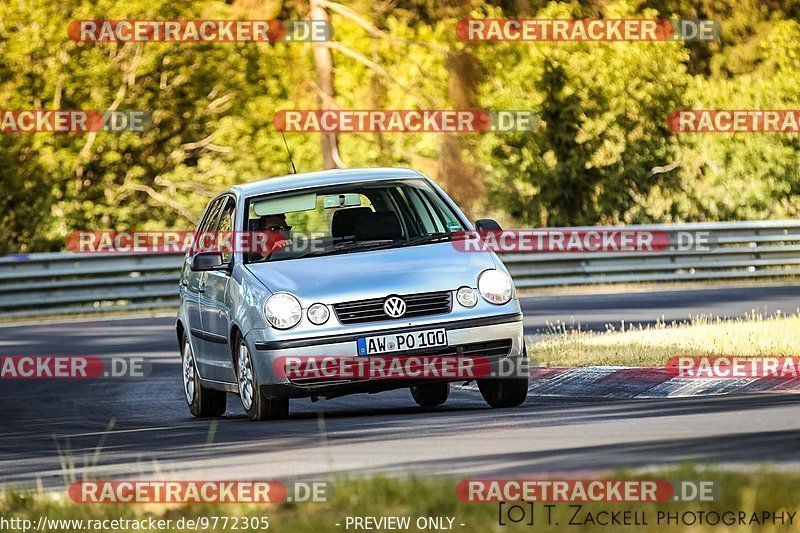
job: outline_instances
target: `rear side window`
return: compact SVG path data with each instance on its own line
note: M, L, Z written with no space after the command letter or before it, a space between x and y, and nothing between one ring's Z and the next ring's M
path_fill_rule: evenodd
M297 228L302 228L305 232L319 236L326 236L330 235L331 224L334 212L339 209L326 208L324 204L324 195L318 195L316 201L316 206L314 210L305 211L299 212L287 213L286 218L288 225ZM362 195L358 195L360 202L359 206L372 207L368 199ZM349 207L341 209L349 209Z

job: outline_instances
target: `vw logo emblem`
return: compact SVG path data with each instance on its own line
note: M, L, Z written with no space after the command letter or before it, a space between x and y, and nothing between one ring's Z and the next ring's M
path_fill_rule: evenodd
M390 317L395 318L399 318L403 316L406 312L406 302L399 297L395 296L389 296L385 301L383 307L385 314Z

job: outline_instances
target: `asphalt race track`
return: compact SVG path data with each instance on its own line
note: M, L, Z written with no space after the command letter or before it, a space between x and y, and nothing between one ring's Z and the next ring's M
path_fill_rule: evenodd
M0 355L58 355L143 356L154 366L148 379L56 380L3 380L0 384L0 468L4 483L19 486L56 486L76 478L135 478L152 475L177 479L308 479L373 472L466 475L499 475L595 471L614 467L659 465L689 460L740 465L779 464L782 468L799 466L797 451L800 444L800 395L772 394L642 400L585 400L530 397L520 409L490 410L475 390L455 389L445 407L427 411L417 408L407 390L371 395L361 395L314 403L304 399L292 402L289 421L253 423L246 419L237 398L229 395L229 413L219 421L192 420L183 400L173 320L166 317L8 326L0 327ZM602 329L609 320L650 323L659 319L680 320L696 314L739 316L752 311L793 313L800 304L800 286L788 286L525 298L526 332L534 335L551 321Z

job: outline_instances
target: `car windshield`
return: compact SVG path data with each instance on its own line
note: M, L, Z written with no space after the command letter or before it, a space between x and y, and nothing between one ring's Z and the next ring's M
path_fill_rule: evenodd
M279 194L256 197L248 199L246 227L255 236L263 235L268 246L245 254L245 261L249 263L292 259L357 252L382 248L423 245L448 239L465 228L455 212L428 183L420 179L394 181L376 181Z

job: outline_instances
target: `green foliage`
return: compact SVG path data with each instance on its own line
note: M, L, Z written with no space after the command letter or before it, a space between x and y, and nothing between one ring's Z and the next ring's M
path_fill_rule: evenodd
M4 64L0 66L0 100L4 109L140 109L152 114L153 127L144 133L48 134L20 134L0 147L0 160L19 163L2 165L2 188L9 192L4 213L16 226L9 224L10 235L0 246L7 251L31 250L62 247L66 234L75 229L192 227L210 197L233 184L286 173L286 155L279 136L271 126L272 114L301 87L301 79L286 64L311 66L307 55L284 44L141 44L75 43L67 37L68 12L74 19L113 18L164 19L231 16L220 2L196 2L181 8L144 2L96 3L68 0L58 3L32 4L17 1L0 6L3 29L0 35ZM320 159L308 150L297 150L298 165L317 166ZM275 72L283 72L281 80L274 80Z
M653 220L718 220L790 218L800 215L800 135L771 133L690 134L681 134L679 157L683 194L664 194L663 190L648 200L645 210ZM784 21L774 26L762 42L758 59L759 66L754 71L734 78L694 79L687 92L691 109L797 109L797 85L800 78L800 24L795 21Z
M474 216L496 216L507 224L548 225L787 217L799 214L798 136L767 134L672 134L664 120L670 111L683 108L796 109L800 62L798 7L791 1L710 3L697 0L628 0L573 3L405 0L389 4L356 0L342 4L360 19L333 10L335 106L345 109L438 109L455 107L453 80L477 80L471 98L485 109L530 109L542 115L541 127L532 132L469 134L455 140L439 134L340 134L340 155L348 166L411 166L436 178ZM249 44L207 43L80 44L68 39L67 24L76 19L308 18L307 2L228 2L213 0L171 3L101 0L57 0L50 2L6 1L0 4L0 109L143 109L153 116L153 127L145 133L47 134L3 134L0 144L1 253L62 249L68 233L79 229L192 228L210 197L233 184L289 173L286 154L271 119L278 109L317 109L319 97L310 43ZM463 43L455 37L455 25L471 11L474 17L714 17L722 21L723 37L719 43ZM321 168L320 134L287 134L299 171ZM476 168L480 184L465 178Z
M680 108L689 79L685 67L687 53L679 43L557 43L531 45L526 43L498 44L481 56L484 64L494 67L481 99L492 108L525 108L539 111L543 122L537 131L503 136L487 136L484 143L484 160L489 163L495 201L509 209L512 216L524 224L545 225L576 225L630 221L630 211L654 186L671 182L673 176L655 173L654 167L667 165L674 156L675 144L664 117L672 110ZM656 16L652 11L637 13L624 3L617 3L607 9L607 16L644 18ZM536 16L543 18L571 18L577 16L564 6L552 6Z

